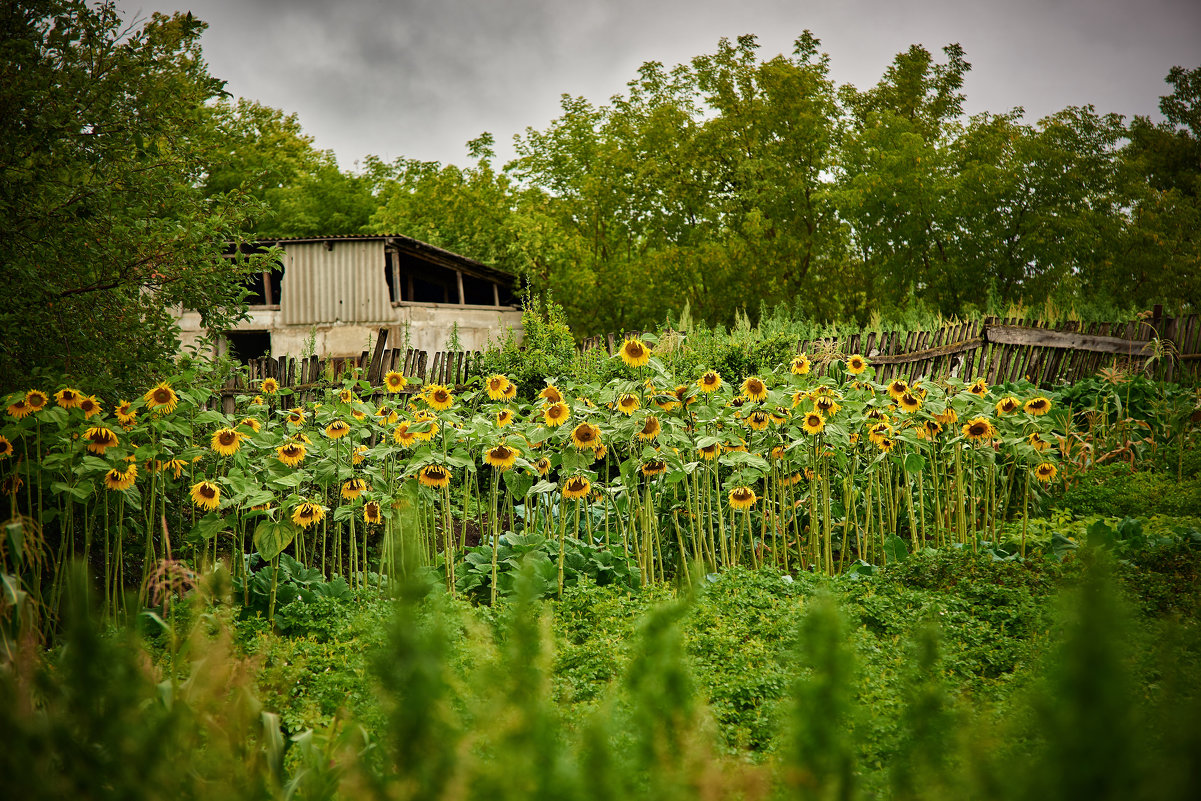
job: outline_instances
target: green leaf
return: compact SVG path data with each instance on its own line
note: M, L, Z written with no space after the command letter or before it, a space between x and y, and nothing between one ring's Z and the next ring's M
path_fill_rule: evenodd
M285 550L299 532L299 528L289 520L273 521L262 521L254 530L253 541L257 551L264 560L270 561Z

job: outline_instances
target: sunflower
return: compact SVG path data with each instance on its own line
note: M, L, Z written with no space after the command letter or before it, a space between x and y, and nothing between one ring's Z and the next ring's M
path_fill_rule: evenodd
M852 375L858 375L864 372L869 363L862 355L856 354L849 357L846 362L846 371Z
M85 437L88 441L87 450L94 454L103 455L107 448L116 446L118 443L118 439L114 433L107 428L99 427L91 427L85 433Z
M134 463L129 463L123 468L115 467L106 472L104 479L105 486L112 491L123 491L133 486L136 480L137 474L137 467Z
M187 466L186 462L180 459L172 459L165 462L155 461L153 469L157 471L171 472L174 478L178 479L181 477L183 469Z
M897 400L897 404L901 411L908 412L914 412L921 408L922 404L921 400L911 392L906 392Z
M24 397L20 397L11 403L7 408L7 413L11 416L17 419L22 419L33 412L29 405Z
M948 406L943 412L934 414L934 419L943 426L950 426L956 424L958 421L958 417L956 412L952 407Z
M380 504L375 501L369 501L364 504L363 511L363 518L364 522L377 524L381 522L381 511Z
M975 417L961 428L964 436L972 441L979 442L991 441L996 436L996 431L993 425L987 418L981 417Z
M0 434L0 458L8 458L13 455L14 449L12 443L7 438ZM89 444L89 450L92 448Z
M503 408L497 412L496 417L497 427L504 427L513 423L514 415L512 409L508 408Z
M407 381L402 374L394 371L390 371L384 375L384 386L387 392L392 393L400 392L405 389L407 385Z
M1015 397L1007 396L996 402L995 408L998 415L1010 414L1018 410L1021 406L1020 402Z
M591 488L591 485L588 479L582 476L576 476L568 479L564 484L562 490L563 496L568 499L577 500L586 498Z
M89 419L94 416L102 412L102 407L98 400L95 396L87 396L79 399L78 407L85 415L85 419Z
M1042 396L1038 396L1024 403L1024 411L1029 414L1035 416L1040 416L1049 412L1052 404L1048 398Z
M649 348L638 338L630 338L625 341L620 349L619 354L624 363L631 367L640 367L644 366L649 362L650 354Z
M267 378L262 381L261 390L263 393L271 395L277 392L279 387L278 382L275 378Z
M628 416L638 409L640 405L640 401L638 397L630 393L625 393L620 396L617 401L617 410Z
M806 354L802 353L793 358L790 367L791 373L795 375L804 375L809 373L811 368L810 361Z
M707 393L713 393L720 389L722 385L722 380L720 374L714 370L708 370L698 379L697 384L701 391Z
M644 476L651 477L665 473L667 469L666 463L661 460L652 460L643 464L640 469Z
M418 479L419 483L425 486L433 488L441 488L449 485L451 475L449 470L442 465L434 464L423 466L418 472Z
M786 422L790 416L788 409L782 406L778 406L770 413L770 418L773 425L779 426Z
M417 439L417 435L409 431L410 422L406 421L399 424L393 432L393 437L395 442L405 448L411 447Z
M600 446L600 431L598 427L592 425L587 422L581 422L571 431L571 438L573 443L577 450L590 449L594 450Z
M756 376L748 377L742 384L741 389L742 393L748 400L755 401L761 401L765 399L767 394L767 390L763 381Z
M211 438L211 449L223 456L230 456L236 453L239 449L243 435L231 428L221 428L214 432Z
M325 507L321 505L306 501L301 503L294 508L291 515L291 521L305 530L312 525L324 519L325 513Z
M205 480L197 483L192 486L190 492L190 497L196 507L212 511L217 508L220 502L220 488L214 483Z
M791 396L792 401L791 408L795 408L803 403L807 402L810 398L810 394L802 390L799 390L794 392Z
M0 481L0 494L8 496L16 496L24 485L24 481L18 473L12 473Z
M671 412L680 407L680 403L673 394L662 393L655 396L654 401L657 406L662 410L666 412Z
M969 389L970 393L979 397L983 397L987 395L989 389L985 378L982 377L977 379Z
M550 471L551 465L549 458L545 457L541 457L532 465L535 471L541 476L545 476Z
M768 413L762 410L756 410L749 415L746 419L746 423L753 431L761 431L767 428L770 422L770 417Z
M43 409L48 404L48 398L45 393L35 389L27 392L24 399L26 404L30 408L32 412L37 412Z
M454 404L454 398L452 393L447 387L437 384L426 385L423 391L423 396L427 404L432 408L439 411L448 409Z
M842 407L838 404L833 396L827 395L819 395L814 400L814 409L827 418L834 416Z
M166 382L161 382L144 394L143 398L151 412L169 413L174 411L178 403L178 396L172 387Z
M485 383L485 388L490 399L496 401L502 400L509 381L506 376L497 374L488 378Z
M255 406L260 406L265 405L264 399L261 395L257 395L251 400L250 405Z
M1054 464L1047 462L1043 462L1034 469L1034 474L1037 480L1044 483L1048 483L1054 480L1057 474L1057 469Z
M424 411L417 413L414 423L429 423L423 430L418 430L413 432L414 436L419 440L425 442L431 441L437 434L440 427L436 419L431 415Z
M294 467L300 464L304 460L306 453L306 449L304 444L297 442L290 442L277 448L277 458L284 464L289 467Z
M820 413L813 411L805 414L802 425L802 427L806 434L815 435L819 433L824 429L825 419Z
M358 401L358 398L354 395L353 391L347 388L344 388L339 391L339 400L341 403L348 404L353 403Z
M60 407L69 409L78 407L80 402L84 396L78 390L71 388L64 388L55 393L54 397L56 402Z
M878 422L868 428L868 437L870 442L877 445L891 433L891 426L885 422Z
M750 487L742 486L731 491L728 496L730 505L733 509L748 510L754 506L758 499L756 494Z
M513 400L516 396L517 388L514 382L510 381L505 388L503 395L503 399L508 400Z
M485 463L503 472L513 467L520 452L503 442L484 451L484 459Z
M1051 443L1041 437L1038 432L1032 432L1028 438L1029 444L1038 452L1043 452L1047 450L1051 447Z
M364 492L368 489L366 482L363 478L355 477L344 482L341 488L341 497L347 500L355 500Z
M135 425L137 413L133 410L131 401L123 400L114 407L114 414L118 421L118 423L128 430Z
M672 393L677 400L685 407L692 404L697 400L697 396L691 392L691 385L677 385Z
M885 436L880 439L877 444L881 451L887 453L891 452L895 445L895 440L891 437Z
M710 445L698 447L698 452L702 459L707 460L716 460L720 454L722 449L720 443L714 443Z
M553 385L549 385L539 392L539 397L546 400L550 404L558 403L563 401L563 396L557 387Z
M733 452L747 452L747 448L746 441L740 437L735 440L733 440L725 445L725 450Z
M922 439L934 440L943 430L943 426L939 424L936 420L926 420L923 424L916 429L917 436Z
M658 418L653 415L649 415L644 421L644 426L636 433L639 439L645 441L653 439L661 433L661 426Z
M360 465L365 459L369 451L368 447L363 444L359 444L354 449L351 454L352 465Z
M905 381L900 379L894 379L886 388L887 392L891 398L895 401L909 391L909 387Z
M331 439L338 439L350 433L351 428L344 420L334 420L324 430L325 435Z
M570 415L570 409L567 404L561 400L553 402L543 410L543 418L547 427L556 427L566 422Z

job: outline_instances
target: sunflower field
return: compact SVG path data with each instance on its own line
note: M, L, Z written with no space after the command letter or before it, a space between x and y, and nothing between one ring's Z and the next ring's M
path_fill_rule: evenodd
M713 574L739 565L831 574L869 570L930 547L1026 554L1026 527L1015 539L1005 521L1023 519L1078 463L1070 411L1032 386L998 388L952 379L876 383L870 361L859 354L823 364L822 378L804 353L770 373L729 379L712 370L684 378L668 374L645 340L629 339L614 358L623 362L619 377L602 384L557 382L539 388L534 403L518 401L516 385L500 373L469 387L409 386L404 376L390 372L378 388L351 376L318 400L294 406L292 391L267 378L228 415L212 408L212 393L193 373L159 383L134 400L97 398L70 387L35 389L9 398L0 439L0 479L9 514L4 567L54 609L63 565L82 556L112 611L121 610L133 588L144 605L186 588L194 575L223 560L248 595L254 565L262 562L278 573L281 556L355 590L383 586L413 565L437 572L449 592L488 602L511 592L517 567L533 553L546 595L582 578L641 585L691 579L694 566ZM274 613L276 581L272 576L266 612Z

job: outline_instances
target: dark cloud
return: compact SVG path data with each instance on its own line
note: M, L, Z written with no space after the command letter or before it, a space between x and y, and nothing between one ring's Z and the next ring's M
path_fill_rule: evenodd
M296 113L320 146L334 149L345 166L366 155L463 161L465 141L488 129L496 135L504 157L510 137L527 126L544 127L557 113L560 94L582 95L598 103L623 90L642 62L652 59L671 65L713 50L719 38L755 33L766 55L790 51L793 39L808 27L831 55L834 79L863 87L876 82L895 54L917 42L936 52L951 41L962 44L973 67L965 86L969 112L1002 111L1021 105L1032 120L1070 105L1087 104L1126 115L1155 113L1169 67L1201 65L1201 5L1191 0L1019 0L1002 3L953 0L901 3L894 0L661 0L570 2L563 0L342 0L158 0L121 0L125 13L187 9L211 24L203 42L212 73L228 81L230 92Z

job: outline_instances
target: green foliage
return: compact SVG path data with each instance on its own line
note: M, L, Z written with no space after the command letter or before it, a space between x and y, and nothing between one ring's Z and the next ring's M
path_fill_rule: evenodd
M499 538L496 557L498 563L497 582L499 595L507 597L517 593L523 571L529 571L527 591L537 598L545 598L558 593L558 568L559 544L536 533L523 534L507 533ZM632 588L639 584L637 562L572 537L565 545L564 562L564 587L588 581L603 586L615 584ZM493 552L490 543L467 549L459 568L455 588L465 596L480 601L491 597Z
M345 580L339 576L327 581L320 570L306 567L287 554L279 554L278 573L272 563L263 563L257 553L245 556L247 563L246 576L238 575L233 581L234 596L245 600L242 614L267 617L270 609L274 581L275 605L274 624L280 631L304 633L317 637L327 636L344 622L340 619L346 610L339 604L349 602L353 597ZM254 570L255 563L263 565Z
M0 93L0 221L0 264L4 264L5 290L0 301L0 390L21 387L35 374L108 376L111 387L163 368L179 347L171 307L198 309L206 326L226 328L243 313L241 273L257 268L260 257L241 263L221 258L227 242L240 241L251 217L262 207L235 192L205 197L197 187L212 158L204 104L224 94L223 83L208 74L198 44L205 25L190 14L155 15L143 26L129 31L113 3L92 4L77 0L34 0L6 4L0 14L0 37L5 76Z
M1082 474L1073 486L1067 490L1057 499L1056 504L1079 515L1134 516L1167 515L1201 515L1201 476L1194 476L1177 483L1175 476L1156 472L1132 470L1127 463L1100 466Z

